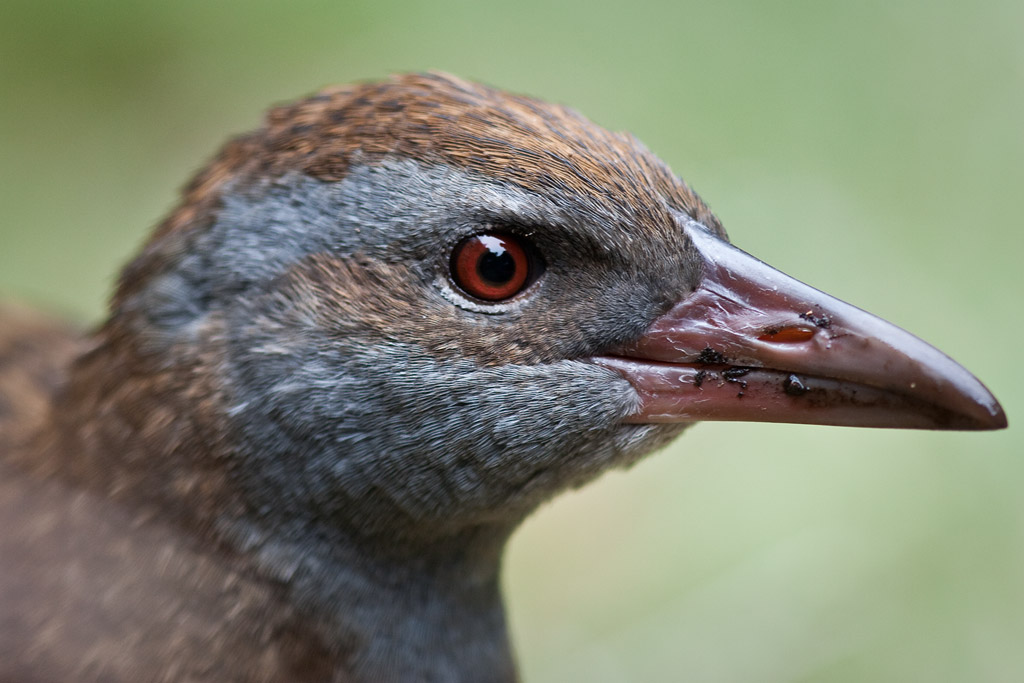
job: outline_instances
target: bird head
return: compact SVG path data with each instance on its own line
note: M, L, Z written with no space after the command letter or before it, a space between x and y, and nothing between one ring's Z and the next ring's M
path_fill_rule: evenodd
M893 325L789 278L729 244L722 226L698 196L634 138L602 129L570 110L436 73L335 89L272 110L260 131L232 140L184 192L183 200L121 277L111 321L139 354L169 368L199 356L221 390L201 408L215 413L230 437L217 456L231 463L232 481L261 514L331 519L364 532L442 534L477 525L513 525L538 504L560 490L581 485L611 467L628 465L699 420L750 420L893 427L986 429L1006 425L1000 406L977 379L938 351Z

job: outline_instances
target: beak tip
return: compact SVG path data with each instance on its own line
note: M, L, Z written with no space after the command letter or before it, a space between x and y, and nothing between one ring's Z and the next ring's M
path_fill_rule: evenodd
M980 428L983 430L1000 430L1008 427L1008 420L1006 414L1001 405L997 402L991 415L989 420Z
M951 428L976 431L993 431L1007 428L1008 420L1002 405L981 381L962 367L950 361L954 366L949 375L956 377L954 384L959 390L950 395L945 392L938 392L946 406L954 411L958 424Z
M953 415L950 419L944 420L942 425L934 428L941 430L968 431L995 431L1007 428L1008 422L1004 412L1000 409L995 412L984 415L968 415L961 413Z

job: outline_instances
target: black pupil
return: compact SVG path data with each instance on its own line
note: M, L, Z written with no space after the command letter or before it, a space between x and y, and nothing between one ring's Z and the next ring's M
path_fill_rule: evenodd
M477 273L484 281L494 284L503 284L508 282L515 276L516 266L515 260L507 250L500 246L488 245L488 250L480 256L477 265Z

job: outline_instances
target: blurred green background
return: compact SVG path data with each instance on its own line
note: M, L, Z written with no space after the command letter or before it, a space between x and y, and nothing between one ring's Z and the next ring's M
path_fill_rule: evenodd
M0 23L0 292L88 321L97 321L117 270L175 201L176 190L227 135L255 127L264 108L330 83L380 77L392 72L435 68L572 105L605 126L634 132L696 187L719 213L737 244L793 275L882 315L933 342L977 373L1003 402L1012 424L1023 418L1024 374L1012 350L1022 344L1022 189L1024 185L1024 4L1017 0L962 2L580 2L250 2L4 1ZM545 507L516 535L505 575L515 640L526 681L1024 681L1024 450L1018 425L997 434L940 434L766 425L699 424L670 449Z

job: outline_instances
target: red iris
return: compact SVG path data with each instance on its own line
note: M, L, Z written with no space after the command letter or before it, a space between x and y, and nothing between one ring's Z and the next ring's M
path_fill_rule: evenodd
M500 234L481 234L466 239L456 247L451 260L451 274L456 284L469 295L485 301L500 301L513 297L524 289L529 282L531 262L526 245L517 237Z

